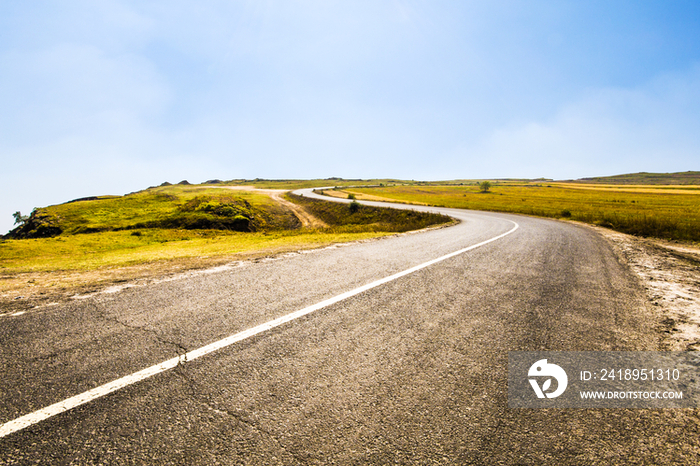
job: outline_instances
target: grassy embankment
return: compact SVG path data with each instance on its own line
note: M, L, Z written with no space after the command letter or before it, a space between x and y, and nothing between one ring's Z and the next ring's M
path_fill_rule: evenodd
M482 194L477 186L404 186L349 188L340 191L343 197L352 192L359 199L364 198L393 200L401 202L470 209L517 213L544 217L568 219L605 226L624 233L673 240L700 242L700 186L621 185L607 185L576 183L536 182L495 182L489 192Z
M178 185L154 188L124 196L108 196L37 209L20 233L25 239L7 239L0 241L0 292L16 291L26 286L53 287L85 286L146 276L169 271L206 267L237 259L249 258L386 235L398 231L423 227L431 222L443 222L448 219L419 216L410 225L401 217L392 217L383 210L364 208L353 214L346 205L336 215L322 217L330 227L319 229L302 228L296 217L267 194L215 187ZM309 204L307 210L324 214L324 210Z
M412 210L386 209L360 205L359 203L354 206L346 204L332 203L288 194L287 198L300 205L317 217L330 225L336 225L335 230L349 232L358 230L384 232L403 232L421 229L434 225L452 222L449 218L438 214L417 212Z

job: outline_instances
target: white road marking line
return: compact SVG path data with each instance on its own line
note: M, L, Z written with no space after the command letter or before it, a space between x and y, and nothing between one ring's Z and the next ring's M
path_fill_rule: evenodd
M100 386L8 422L0 426L0 438L1 438L49 418L128 386L208 354L311 313L381 285L410 274L434 264L490 243L506 236L518 229L519 225L515 222L508 220L514 224L513 228L507 232L490 239L421 264L387 277L383 278L302 309L249 329L235 334L197 349Z

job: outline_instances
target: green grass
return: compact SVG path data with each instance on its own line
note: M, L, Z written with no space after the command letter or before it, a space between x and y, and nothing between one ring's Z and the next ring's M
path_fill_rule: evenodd
M562 218L606 226L622 232L643 236L649 236L673 240L700 241L700 189L670 190L665 187L640 187L620 189L616 188L552 183L493 183L490 193L479 193L477 186L401 186L378 188L354 188L345 190L359 195L366 194L409 203L425 203L430 205L492 211L509 212L545 217Z

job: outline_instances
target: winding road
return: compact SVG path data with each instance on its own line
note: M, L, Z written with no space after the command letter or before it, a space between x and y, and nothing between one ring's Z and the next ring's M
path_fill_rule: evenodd
M229 464L700 464L700 421L697 410L605 410L509 409L507 403L507 363L509 350L657 350L659 316L648 306L636 277L618 259L607 242L590 230L567 223L520 216L418 206L395 206L441 212L461 220L455 226L256 261L178 279L92 296L0 320L0 464L171 464L194 465ZM175 362L80 404L22 423L43 410L169 361Z

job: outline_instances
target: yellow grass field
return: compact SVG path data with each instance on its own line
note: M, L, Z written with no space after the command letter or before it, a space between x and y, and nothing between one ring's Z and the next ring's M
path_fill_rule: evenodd
M338 195L343 196L353 192L359 200L364 197L389 199L401 202L470 209L518 213L537 216L568 219L605 226L625 233L666 239L696 242L700 241L700 186L636 185L605 185L574 183L537 182L494 182L489 192L483 194L476 185L450 186L409 185L405 186L344 188Z
M0 244L0 274L35 272L57 270L91 270L96 268L128 266L147 262L190 258L201 259L215 256L232 258L257 252L262 255L370 238L390 234L379 232L337 233L318 231L288 231L262 232L192 231L152 229L154 230L140 230L141 236L134 236L128 231L113 231L90 234L82 234L63 237L10 240Z

